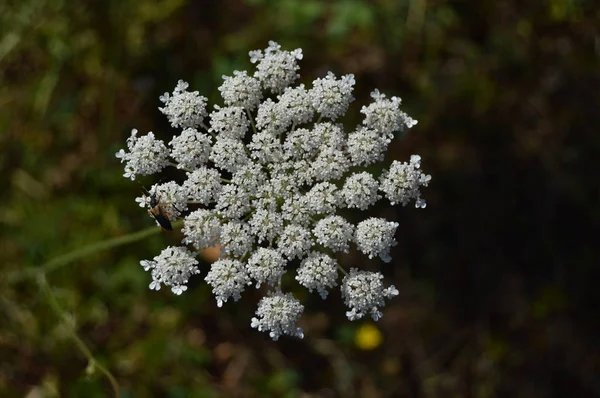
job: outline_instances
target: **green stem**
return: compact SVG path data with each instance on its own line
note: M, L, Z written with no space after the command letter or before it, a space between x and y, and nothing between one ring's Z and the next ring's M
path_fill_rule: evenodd
M161 232L161 229L155 226L130 234L109 239L89 245L66 254L53 258L39 267L30 268L21 271L8 277L9 282L16 282L43 274L49 273L61 268L78 259L103 251L144 239L147 237Z
M184 167L180 167L180 165L174 162L169 162L169 165L178 169L181 170L192 173L192 170Z
M40 272L37 278L38 286L45 292L48 299L47 301L54 312L68 325L67 329L70 336L79 350L86 358L89 364L91 364L107 377L110 383L116 398L120 398L120 392L119 385L116 379L110 371L96 360L91 351L76 333L75 328L70 319L63 309L60 306L50 286L47 282L44 273Z
M348 274L346 270L338 263L337 262L337 266L340 271L346 276L348 276Z
M253 133L256 134L257 132L257 130L254 121L250 112L247 108L246 111L248 118L250 121L252 129L253 129Z
M41 290L45 292L48 299L47 301L55 313L65 322L70 323L70 319L65 312L60 306L51 288L46 279L46 274L61 268L78 259L92 255L96 253L114 248L144 239L149 236L162 232L158 227L153 226L140 231L95 243L54 258L50 260L38 267L26 269L15 274L9 275L7 279L9 283L13 283L30 278L35 278ZM116 398L120 396L119 386L116 379L109 370L98 362L94 357L91 351L83 341L77 334L74 326L68 328L69 335L81 353L88 359L88 363L98 369L109 380ZM177 227L184 223L181 221L175 221L172 226Z

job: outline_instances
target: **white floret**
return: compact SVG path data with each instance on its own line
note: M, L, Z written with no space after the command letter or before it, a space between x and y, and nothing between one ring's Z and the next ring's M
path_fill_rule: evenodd
M309 229L299 225L289 224L283 230L277 243L278 249L281 253L289 259L300 258L304 257L310 250L314 243Z
M292 88L290 87L286 88L283 94L278 96L279 103L279 107L285 114L288 120L296 125L307 123L313 119L315 111L310 101L310 95L302 83L297 87Z
M281 93L300 76L297 72L299 68L297 61L303 57L301 48L291 51L282 51L280 45L273 41L269 41L269 47L263 51L257 50L249 52L251 62L256 64L256 71L254 75L262 84L264 88L274 93Z
M220 220L213 211L202 209L198 209L185 217L182 232L184 236L183 243L192 245L197 249L203 249L218 245L222 226Z
M220 259L212 264L209 272L205 279L208 284L212 286L212 291L217 301L217 306L220 307L232 297L235 302L241 298L241 292L245 291L245 286L251 283L244 266L240 261L228 259Z
M322 182L314 185L309 192L304 196L312 215L323 214L330 214L336 211L340 204L340 197L338 189L334 184L327 182Z
M307 159L312 157L317 154L319 148L322 144L321 139L320 132L303 128L299 128L288 134L286 138L283 146L286 159Z
M313 213L311 210L310 200L305 196L299 194L295 194L284 200L282 207L282 216L285 221L299 225L308 226L311 221L310 217Z
M388 138L383 136L373 129L368 129L364 127L359 127L356 131L349 134L347 142L347 152L353 166L365 166L382 161L390 141Z
M251 318L251 327L262 331L269 332L269 336L276 341L283 335L287 335L300 338L304 337L303 330L296 325L299 318L304 310L304 306L290 293L286 294L280 292L276 293L272 293L260 300L256 313L256 317Z
M376 272L361 271L353 267L348 275L342 281L341 291L342 297L345 303L350 309L346 314L349 320L353 321L362 318L366 315L370 314L374 321L379 320L383 315L378 308L385 306L385 299L390 299L399 293L397 289L392 285L385 289L382 282L383 274Z
M244 108L240 107L226 107L222 108L215 104L215 110L210 115L210 127L209 131L218 134L218 136L222 138L243 139L250 125L250 122Z
M412 200L415 200L415 208L426 208L426 201L420 197L420 186L427 187L432 177L421 172L420 167L420 163L421 157L417 155L411 155L410 163L404 162L394 161L388 170L383 172L380 178L380 190L385 193L386 198L394 205L400 203L404 206Z
M243 256L251 251L253 247L255 239L250 232L250 228L248 224L244 222L236 220L232 220L222 226L220 236L221 251L235 258L238 258Z
M281 278L285 272L285 266L287 262L281 254L276 249L259 247L250 257L246 266L249 276L256 281L256 288L259 288L261 284L266 283L272 286L280 281Z
M340 179L350 168L350 162L344 153L340 150L330 147L326 147L322 149L312 165L316 181L324 181Z
M189 279L192 275L200 273L198 266L198 261L195 259L194 254L184 247L167 247L161 253L152 260L142 260L140 263L145 271L151 271L152 281L149 286L151 290L160 290L161 285L169 286L174 294L179 295L187 289L186 285Z
M257 129L275 136L283 132L291 125L291 121L287 113L286 109L282 107L279 103L275 102L269 98L260 104L256 116L256 125Z
M245 188L243 189L251 195L256 195L260 187L261 187L267 182L267 174L262 170L261 166L253 163L250 163L239 168L233 175L231 180L233 184Z
M198 131L193 128L186 128L181 134L174 137L169 143L172 148L171 153L171 157L178 163L177 168L194 169L204 164L208 161L211 149L211 138L207 135Z
M162 113L166 115L172 127L191 128L196 128L202 125L203 120L208 114L206 110L207 102L207 98L199 95L198 91L190 92L187 91L189 84L180 79L171 96L167 93L160 97L160 101L166 105L158 108Z
M317 222L313 230L313 233L316 238L318 243L336 252L348 252L349 248L349 244L353 237L354 230L354 226L347 221L342 217L337 215L333 215L324 218Z
M191 173L187 173L187 178L182 185L182 187L186 194L188 199L189 200L197 204L208 205L211 201L216 200L222 188L221 181L221 174L215 169L202 166Z
M210 160L219 168L233 173L250 162L250 160L246 152L245 146L242 141L230 138L218 138L213 147L210 156Z
M382 197L377 194L379 185L372 175L366 172L359 173L356 173L348 177L345 182L342 189L340 190L340 194L343 198L347 207L365 210L377 202Z
M342 151L346 145L346 137L342 125L326 122L325 122L315 124L311 132L311 139L317 141L319 147L323 148L327 147Z
M215 209L220 216L231 219L242 218L250 209L250 196L247 191L234 184L230 184L228 185L224 185L217 198Z
M260 132L253 135L251 143L246 147L250 150L252 159L261 164L277 163L283 159L283 151L282 146L278 137L269 132Z
M307 258L302 261L299 268L295 279L303 286L307 288L311 292L316 289L322 299L325 299L329 293L327 288L332 288L337 285L338 265L335 259L325 254L317 252L312 252Z
M365 116L363 124L370 129L373 129L392 140L394 133L403 131L406 128L410 128L417 124L417 121L411 118L405 113L400 111L401 99L397 97L392 97L386 100L386 96L375 89L370 95L375 101L367 106L363 106L361 111Z
M169 221L174 221L179 218L180 215L187 210L187 191L181 186L174 181L170 181L162 184L156 184L151 187L149 191L150 195L156 197L163 213Z
M265 241L268 242L273 242L276 237L280 235L283 229L283 219L280 213L273 212L265 209L257 209L250 219L249 223L251 227L251 231L257 238L259 244Z
M116 153L116 157L120 159L122 163L125 163L125 171L124 176L132 180L136 180L136 175L151 175L159 172L169 164L168 156L169 152L163 141L156 139L152 132L140 137L137 136L138 131L133 129L130 136L127 140L128 152L122 149Z
M346 111L349 105L354 99L352 93L355 82L354 75L351 74L343 76L338 80L332 72L329 72L325 78L313 80L313 88L309 91L312 103L316 111L324 117L334 120L343 115Z
M397 243L394 237L397 228L399 224L396 222L390 222L382 218L370 218L359 223L356 228L355 239L358 249L370 258L378 256L385 262L391 262L390 251L391 247L396 246Z
M225 104L229 106L236 106L244 108L249 111L253 111L258 105L263 97L262 91L259 80L250 76L249 77L246 71L234 71L232 76L221 76L224 80L223 84L218 88L220 92Z

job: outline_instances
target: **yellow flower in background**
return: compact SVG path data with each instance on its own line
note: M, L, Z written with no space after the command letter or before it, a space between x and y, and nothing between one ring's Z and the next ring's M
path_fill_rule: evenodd
M360 326L356 332L354 340L357 347L363 350L371 350L377 348L382 342L383 338L382 334L378 328L371 323L367 323Z

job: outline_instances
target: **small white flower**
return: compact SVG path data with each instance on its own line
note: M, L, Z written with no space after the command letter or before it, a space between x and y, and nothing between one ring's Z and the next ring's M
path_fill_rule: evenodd
M217 133L219 137L224 138L239 139L243 139L247 132L250 124L250 122L244 108L235 106L222 108L215 104L215 110L210 115L210 127L209 131Z
M224 82L219 88L220 92L225 104L229 106L238 106L250 111L254 110L260 102L263 96L259 81L255 78L247 75L247 71L233 71L234 77L222 76Z
M425 174L420 171L420 156L416 155L411 155L410 163L395 161L394 160L388 171L384 171L380 178L380 190L385 193L386 198L394 205L400 203L404 206L414 199L416 208L426 208L426 201L420 197L420 187L423 186L427 187L432 177Z
M411 118L399 109L401 103L401 99L397 97L391 97L391 99L386 99L386 96L376 89L371 93L371 97L375 100L372 104L362 107L361 111L365 116L363 124L369 128L377 131L392 140L395 132L403 131L405 127L410 128L417 124L417 121Z
M331 147L324 147L319 154L312 165L314 172L316 181L324 181L340 179L350 168L350 162L342 151Z
M336 215L325 217L325 218L317 222L313 230L313 231L318 243L336 252L348 252L349 248L349 242L352 240L354 231L354 226L348 222L343 217Z
M310 122L314 116L314 110L310 101L310 95L302 83L298 87L292 88L290 87L286 88L283 94L278 96L280 109L290 123L295 123L296 125Z
M399 293L397 289L392 285L385 289L382 282L383 274L376 272L361 271L355 268L352 268L349 275L345 276L342 282L341 293L345 303L350 309L345 315L352 321L362 318L369 313L376 322L383 316L378 307L383 307L385 304L385 299L390 299Z
M244 146L243 142L237 139L229 138L223 137L225 138L218 138L213 147L210 156L210 160L214 162L215 166L219 168L233 173L250 162Z
M251 163L246 165L239 168L233 175L231 180L233 184L245 188L243 189L251 195L256 195L260 187L266 183L267 179L267 175L263 171L261 166Z
M291 121L287 114L285 109L278 103L276 103L269 98L260 104L256 116L256 127L264 133L269 133L275 136L282 133L291 125Z
M276 341L283 335L287 335L300 338L304 338L303 330L295 325L298 319L304 311L304 306L290 293L285 294L280 292L278 293L272 293L262 299L259 303L255 318L254 316L251 321L251 327L263 331L268 332L271 338Z
M318 141L318 144L320 148L327 147L332 148L339 151L343 150L346 145L346 137L341 124L335 124L327 122L315 124L311 134L311 139Z
M286 159L307 159L312 157L317 153L321 143L321 138L317 131L301 128L295 130L287 135L286 139L283 146Z
M299 225L289 224L283 230L279 238L277 245L279 251L289 259L300 258L304 257L310 250L314 243L309 229Z
M259 288L261 284L266 283L272 286L280 280L285 271L286 260L283 257L277 250L270 248L265 248L259 247L250 257L246 266L249 276L257 282L255 287Z
M277 177L273 176L271 180L260 187L259 188L255 198L252 203L252 206L258 210L263 209L272 212L276 212L278 207L279 201L283 198L290 196L292 194L287 189L289 188L290 180L288 176Z
M140 263L145 271L151 271L152 281L150 285L150 290L160 290L161 285L170 286L173 293L180 295L183 291L187 290L186 284L191 276L200 272L197 266L198 262L195 258L193 253L183 247L167 247L161 253L152 260L142 260Z
M378 256L385 262L390 262L391 258L389 254L390 248L397 245L394 235L399 224L395 222L389 222L382 218L370 218L359 223L356 228L355 239L358 249L371 258Z
M346 204L350 208L357 208L363 210L365 210L376 203L381 197L377 194L378 188L378 183L372 176L372 175L366 172L362 172L354 174L347 178L340 193L344 199Z
M347 151L352 164L355 166L366 166L384 160L384 155L390 141L388 138L381 135L375 130L359 127L356 131L349 134Z
M185 217L182 232L185 236L182 242L186 244L191 244L197 249L202 249L218 245L221 231L221 223L215 213L209 210L203 209L198 209Z
M208 284L212 286L212 291L217 301L217 306L221 307L229 298L233 298L235 302L241 298L241 292L245 291L245 286L251 283L244 266L240 261L227 259L220 259L212 264L209 272L205 279Z
M289 174L291 179L295 181L298 187L305 186L311 186L314 182L315 177L315 173L311 163L307 160L303 159L292 162L287 162L286 168L289 164Z
M310 91L313 106L319 114L332 120L336 119L345 113L349 105L354 99L352 95L353 89L355 82L354 75L351 74L343 76L338 81L332 72L328 72L326 78L314 80L313 87Z
M298 161L289 160L271 165L270 173L273 179L292 181L284 192L287 193L300 191L305 185L308 186L312 185L314 178L314 172L311 163L306 160L296 160Z
M178 163L177 168L181 168L194 169L199 166L205 164L208 160L211 149L211 141L210 137L203 133L199 132L193 128L186 128L181 134L174 137L168 144L172 147L171 153L171 157Z
M307 226L311 222L310 217L312 214L311 207L308 197L299 194L295 194L287 199L286 198L282 206L282 217L288 222L299 225Z
M120 159L122 163L125 163L125 177L135 181L136 175L151 175L159 172L169 164L168 158L169 154L168 150L163 141L157 140L151 131L147 135L140 137L137 136L137 130L133 129L130 136L127 140L127 144L129 152L125 152L122 148L115 156Z
M259 245L264 241L271 242L282 232L283 220L281 214L264 209L257 209L250 219L251 232L257 236Z
M231 184L229 185L222 186L222 189L217 198L215 209L218 215L225 218L233 219L240 218L250 210L250 196L248 192L236 185Z
M160 97L160 101L164 103L165 107L159 109L162 113L166 115L172 127L195 128L201 125L204 119L208 114L206 110L207 98L199 95L198 91L190 92L186 91L189 85L180 79L171 96L167 93Z
M262 84L264 88L269 90L274 93L281 93L300 76L297 72L299 68L297 61L302 59L302 50L298 49L291 51L282 51L280 45L273 41L269 41L269 47L263 51L257 50L249 52L251 63L257 63L256 68L257 70L254 75Z
M248 192L236 185L231 184L223 186L223 187L217 198L217 202L215 206L215 209L220 216L231 219L240 218L250 210L250 196Z
M338 265L335 259L325 254L317 252L312 252L307 258L302 261L297 273L296 279L301 285L305 287L311 292L315 289L324 300L328 294L327 288L332 288L337 285Z
M211 201L216 199L222 188L221 183L221 174L215 169L202 166L191 173L187 173L187 177L182 186L189 200L199 204L208 205Z
M253 135L251 143L247 147L251 152L251 157L261 164L275 163L280 162L283 158L283 149L278 137L269 132L260 132Z
M291 196L297 192L297 181L294 181L291 176L284 174L278 174L275 172L271 172L271 179L270 183L271 191L279 200L284 199Z
M254 238L251 234L248 224L237 220L232 220L222 226L220 237L221 251L233 257L238 258L251 251L254 244Z
M313 215L320 214L330 214L335 212L340 203L340 199L337 187L333 184L328 182L322 182L314 185L312 189L305 196L308 207Z

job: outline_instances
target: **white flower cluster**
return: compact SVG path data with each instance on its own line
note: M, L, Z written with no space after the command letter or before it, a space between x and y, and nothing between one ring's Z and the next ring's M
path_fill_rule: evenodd
M166 145L151 133L139 137L135 129L127 141L127 151L121 150L116 155L125 165L125 177L135 180L137 175L153 175L171 164L187 174L182 184L172 181L154 185L148 194L136 199L142 207L148 207L162 227L182 217L183 247L168 247L152 261L142 261L141 265L152 274L152 290L167 284L177 295L185 291L188 278L200 272L192 247L196 251L219 245L222 257L210 266L205 281L211 286L219 307L230 299L238 300L248 285L267 286L268 293L260 302L250 326L269 333L275 341L282 335L302 337L304 332L296 324L305 307L290 293L282 291L282 278L287 271L294 273L296 281L311 292L315 291L324 299L339 282L340 272L344 275L339 290L349 310L346 315L351 321L370 314L376 321L383 315L378 309L399 292L394 286L384 287L381 273L352 269L348 272L335 260L335 252L348 252L353 246L370 258L378 257L387 262L391 260L390 249L397 244L394 236L399 223L370 217L354 225L337 212L343 208L366 210L384 197L392 204L415 202L417 209L426 207L419 188L428 185L431 177L420 172L420 157L414 154L408 163L395 161L377 178L365 167L381 161L393 137L418 123L400 110L401 99L394 97L388 98L377 90L372 93L373 103L363 107L364 122L348 134L336 120L345 114L353 98L354 75L337 77L332 73L314 81L311 88L291 85L297 80L302 50L286 51L272 41L267 49L250 52L251 62L257 64L254 74L235 71L232 76L223 76L224 81L219 90L224 101L224 107L215 105L211 114L207 110L207 99L187 90L189 84L180 81L171 95L167 93L159 98L165 105L159 110L166 115L172 126L183 130Z

